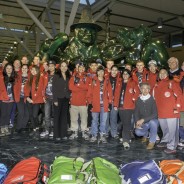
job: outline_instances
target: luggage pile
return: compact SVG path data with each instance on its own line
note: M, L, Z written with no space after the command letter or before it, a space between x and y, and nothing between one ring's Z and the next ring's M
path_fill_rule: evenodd
M89 162L85 162L83 158L71 158L62 156L55 158L54 163L50 166L50 170L39 158L32 157L23 160L17 163L12 170L8 173L8 169L4 164L0 164L0 184L168 184L180 184L184 183L184 162L180 160L163 160L158 164L153 160L145 161L136 161L129 163L125 164L121 164L119 169L112 163L102 158L98 157L94 158Z

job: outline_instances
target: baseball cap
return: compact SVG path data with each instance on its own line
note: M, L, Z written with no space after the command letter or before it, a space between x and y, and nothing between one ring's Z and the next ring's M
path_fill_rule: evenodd
M157 66L157 62L154 60L150 60L148 63L148 65L153 64Z

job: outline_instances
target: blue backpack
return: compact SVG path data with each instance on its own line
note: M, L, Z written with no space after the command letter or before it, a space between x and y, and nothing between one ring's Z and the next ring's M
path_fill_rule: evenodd
M0 163L0 184L3 184L3 182L7 174L8 169L7 168L4 164Z

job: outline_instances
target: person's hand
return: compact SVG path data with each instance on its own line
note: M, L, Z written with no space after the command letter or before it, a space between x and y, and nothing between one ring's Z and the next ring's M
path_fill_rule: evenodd
M57 106L58 106L58 102L54 102L54 105Z
M143 126L144 120L145 119L141 119L137 121L136 124L136 128L141 128L142 124Z
M43 99L44 103L46 103L46 98L44 96Z
M29 97L26 98L26 99L29 103L33 103L32 99Z

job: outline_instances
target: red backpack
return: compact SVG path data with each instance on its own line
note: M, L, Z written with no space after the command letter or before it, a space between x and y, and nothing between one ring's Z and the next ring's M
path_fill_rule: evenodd
M4 184L45 184L47 179L49 175L49 171L47 166L41 162L42 161L37 158L33 157L30 157L30 158L23 160L16 164L12 170L10 172L4 182Z

